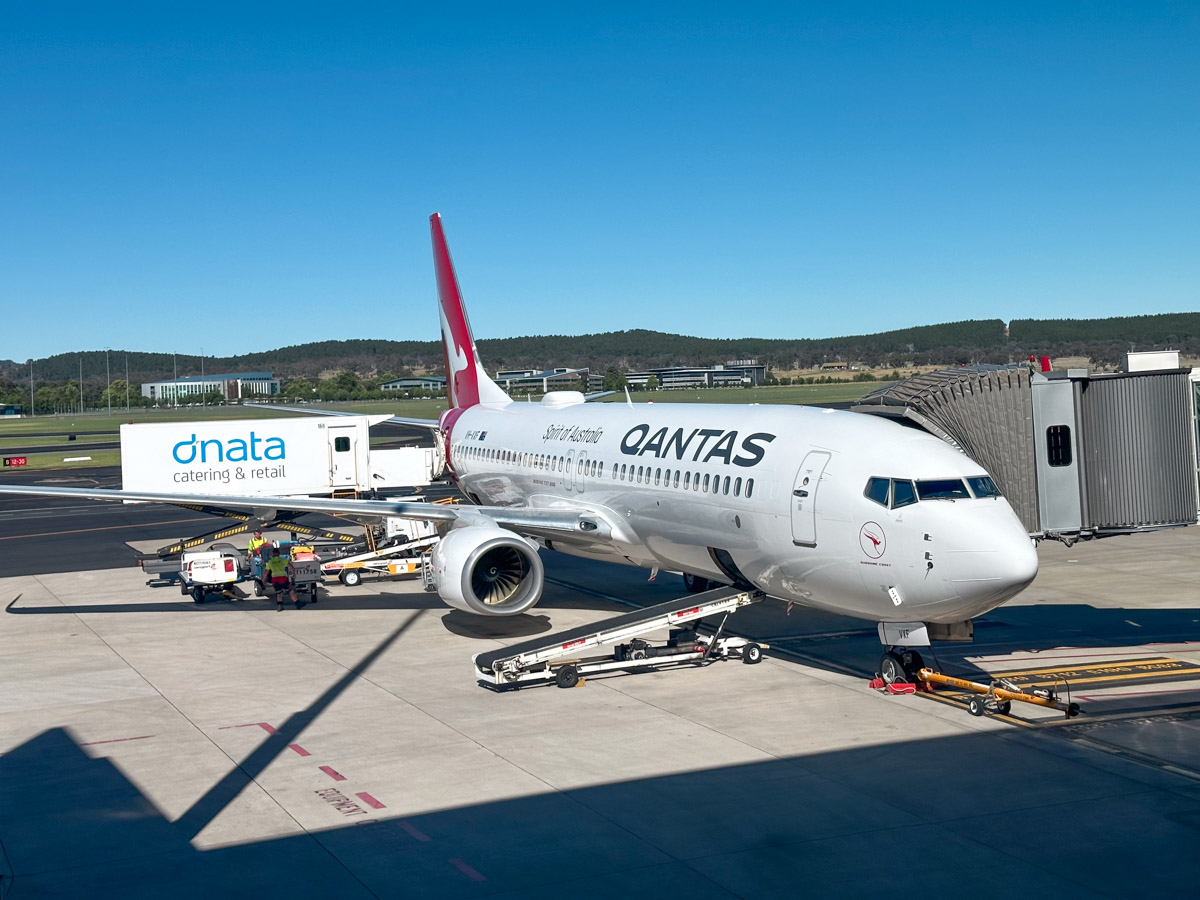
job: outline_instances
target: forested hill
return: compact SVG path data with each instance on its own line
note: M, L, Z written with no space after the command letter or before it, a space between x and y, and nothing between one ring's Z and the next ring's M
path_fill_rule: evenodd
M553 335L478 341L479 351L488 370L563 366L635 370L670 365L704 365L751 357L780 370L806 368L836 360L894 367L965 362L1006 362L1033 354L1089 356L1095 364L1115 364L1128 350L1179 349L1186 355L1200 355L1200 312L1087 320L1013 320L1008 338L1000 319L964 321L864 335L819 339L779 339L759 338L709 339L641 330L575 336ZM442 369L441 343L434 341L342 340L290 346L273 351L230 357L205 357L204 370L209 373L269 370L281 377L312 377L348 369L366 375ZM38 381L63 381L78 378L81 361L85 380L105 376L105 351L63 353L33 362ZM199 357L166 353L128 353L129 373L134 383L200 373ZM18 380L29 375L26 363L0 361L0 377ZM125 378L126 352L113 349L108 357L112 379Z

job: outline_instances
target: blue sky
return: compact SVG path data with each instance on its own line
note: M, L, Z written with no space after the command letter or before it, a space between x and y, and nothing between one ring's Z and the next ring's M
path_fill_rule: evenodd
M1182 3L468 4L8 4L0 15L0 359L106 347L225 355L332 338L434 339L437 329L427 217L442 212L477 338L646 328L705 336L826 337L970 318L1086 317L1200 310L1200 6Z

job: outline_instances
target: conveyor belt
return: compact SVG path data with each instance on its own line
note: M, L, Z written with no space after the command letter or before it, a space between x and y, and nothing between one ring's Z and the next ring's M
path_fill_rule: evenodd
M520 643L481 653L475 657L476 665L483 670L491 670L497 661L542 649L569 643L589 636L603 630L607 631L695 606L704 602L745 593L741 588L725 586L720 588L671 600L664 603L635 610L623 615L548 635L542 635Z

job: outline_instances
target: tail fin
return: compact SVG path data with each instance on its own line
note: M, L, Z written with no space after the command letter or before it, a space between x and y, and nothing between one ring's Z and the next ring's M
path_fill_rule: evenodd
M435 213L430 218L435 272L439 297L443 350L450 408L466 408L482 403L509 403L510 398L486 373L481 366L442 226L440 214Z

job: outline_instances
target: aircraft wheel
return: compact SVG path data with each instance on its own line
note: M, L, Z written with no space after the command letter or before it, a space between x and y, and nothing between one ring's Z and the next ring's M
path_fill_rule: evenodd
M979 696L973 696L968 702L968 712L973 716L983 716L986 711L986 705L984 699Z
M192 597L195 603L200 604L205 602L205 592L204 588L197 586L192 589Z
M555 673L555 681L558 687L563 688L571 688L576 687L580 680L578 670L576 666L568 664L557 669Z
M881 658L879 672L885 684L904 683L907 679L902 659L897 653L887 652Z
M742 652L742 661L746 664L756 664L762 661L763 657L763 651L761 646L755 642L750 642L743 647Z
M701 593L707 590L709 586L709 582L705 578L688 573L684 573L683 578L684 584L687 591L694 594Z
M361 583L362 577L360 572L356 570L344 570L339 576L342 583L347 586L352 587L356 586Z
M901 661L906 677L907 681L915 683L918 681L918 673L924 666L924 660L920 653L914 650L905 650L900 655Z

